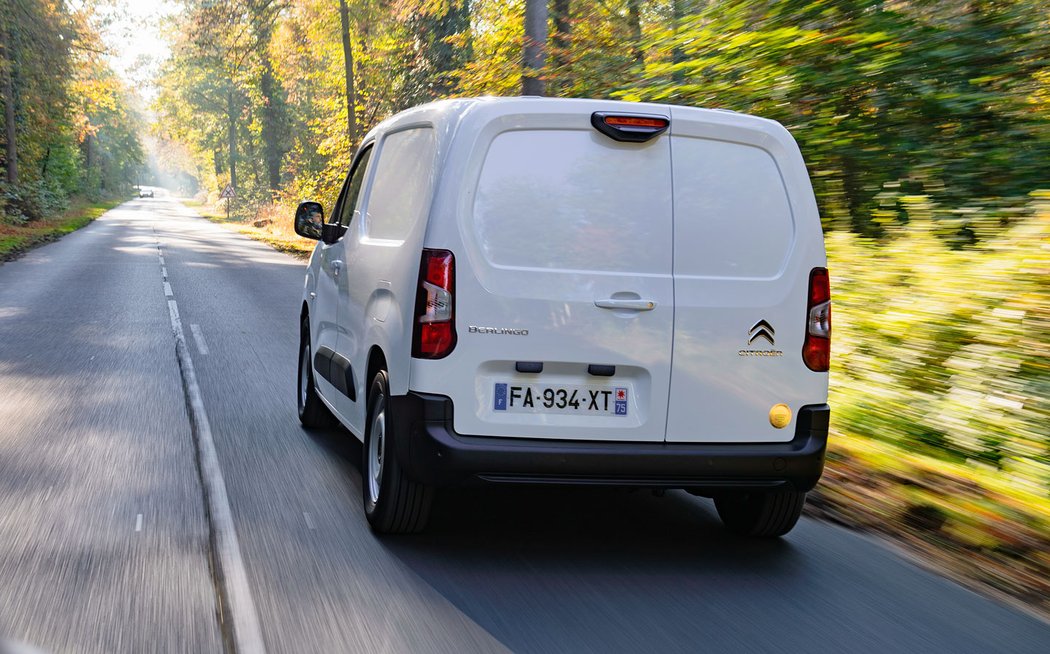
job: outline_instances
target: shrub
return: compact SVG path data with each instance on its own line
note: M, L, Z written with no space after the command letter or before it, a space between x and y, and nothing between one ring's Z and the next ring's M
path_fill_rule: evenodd
M832 382L833 417L840 430L894 442L943 457L1006 470L1026 484L1050 484L1050 360L1047 340L1050 324L1050 190L1035 193L1003 221L1004 207L968 209L968 223L977 226L981 237L973 244L960 244L944 226L958 213L942 209L923 196L900 198L908 216L907 225L887 224L888 237L876 243L848 233L829 233L827 240L835 306L835 328ZM979 228L983 225L997 225L997 230Z
M41 219L63 211L68 207L68 196L57 179L49 178L44 180L39 180L21 183L17 185L3 184L0 188L1 205L6 220L10 223L19 224Z

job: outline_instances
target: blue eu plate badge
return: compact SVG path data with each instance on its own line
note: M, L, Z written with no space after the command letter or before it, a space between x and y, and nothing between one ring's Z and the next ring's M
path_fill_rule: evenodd
M507 389L509 384L503 383L495 383L495 391L494 410L499 411L507 411L508 392Z
M615 403L615 415L620 415L627 416L628 394L628 390L625 388L616 388L614 401Z

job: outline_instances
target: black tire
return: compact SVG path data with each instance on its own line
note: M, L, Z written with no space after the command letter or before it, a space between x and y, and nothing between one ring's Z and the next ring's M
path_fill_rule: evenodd
M731 531L738 534L752 537L771 538L785 535L795 526L801 515L807 493L794 491L735 493L716 496L715 503L717 511L724 525Z
M310 341L309 318L304 318L301 325L298 372L297 397L297 403L299 419L305 427L313 429L331 429L337 426L338 422L321 400L317 393L314 382L314 373L311 361L313 355Z
M416 533L424 529L428 520L434 492L432 487L411 480L404 472L397 457L397 449L392 441L398 437L398 415L390 409L388 377L386 371L380 371L374 377L369 394L368 414L365 439L362 451L362 490L365 512L371 528L378 533Z

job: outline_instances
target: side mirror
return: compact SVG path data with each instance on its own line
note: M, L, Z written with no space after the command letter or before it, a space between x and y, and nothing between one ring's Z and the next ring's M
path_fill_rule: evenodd
M321 240L325 243L331 245L340 239L346 233L347 228L337 223L324 223L322 226L322 236Z
M301 236L320 241L323 237L323 227L325 227L323 206L319 203L310 201L300 203L296 211L294 223L295 232Z

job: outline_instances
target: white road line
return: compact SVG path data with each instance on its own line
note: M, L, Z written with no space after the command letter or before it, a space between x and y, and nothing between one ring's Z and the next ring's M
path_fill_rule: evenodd
M168 276L167 269L165 268L167 267L162 264L161 266L161 270L163 279L167 280Z
M171 286L169 282L166 281L163 283L165 296L169 297L173 297L173 292Z
M201 329L198 324L191 324L190 329L199 353L202 355L208 355L209 351Z
M265 648L257 611L252 597L233 519L226 486L217 455L201 392L187 345L176 301L168 299L169 313L176 346L176 352L197 448L204 495L208 510L213 543L215 567L222 603L222 615L232 633L231 637L236 654L265 654Z
M141 532L142 528L143 521L143 517L141 513L137 514L135 528L135 532Z
M315 526L312 520L311 514L307 512L303 512L304 519L309 530L315 530Z
M233 632L233 638L238 654L261 653L265 652L258 616L250 591L243 559L241 555L225 483L217 456L208 419L192 361L188 349L176 301L172 299L167 302L176 345L176 350L198 447L203 485L211 519L218 575L225 602L224 612L230 616L229 624Z
M166 265L165 262L163 255L159 255L160 264L163 266Z

